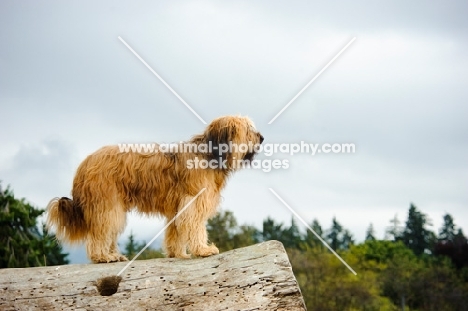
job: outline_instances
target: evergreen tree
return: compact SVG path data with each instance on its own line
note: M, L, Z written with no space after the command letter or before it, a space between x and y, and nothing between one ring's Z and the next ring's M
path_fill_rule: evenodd
M342 241L341 239L341 244L340 248L346 250L347 250L352 246L350 245L354 245L354 238L353 238L351 233L349 230L345 229L343 232Z
M366 231L365 241L374 241L376 240L375 235L375 231L372 223L371 223Z
M453 241L456 234L455 226L453 218L450 214L447 214L443 216L443 220L444 220L443 224L439 231L439 240L448 241Z
M426 215L419 211L417 209L415 205L411 204L408 213L408 217L405 228L402 234L402 240L405 245L412 250L417 255L422 255L426 250L431 250L435 237L435 235L425 227L429 225L429 223Z
M395 214L394 218L390 219L391 226L387 228L386 233L385 239L389 239L394 241L398 241L401 240L403 230L397 214Z
M284 245L287 248L294 248L299 249L300 245L302 241L301 233L300 233L296 222L293 217L291 220L291 226L283 231L283 233L280 240Z
M321 241L317 238L315 234L314 234L309 230L307 230L304 239L305 244L310 247L322 247L323 245ZM310 225L310 226L323 240L323 230L318 220L314 219Z
M54 236L49 235L44 225L38 228L38 217L44 213L44 210L37 209L25 201L25 199L15 199L13 192L8 188L2 191L0 183L0 268L13 268L68 264L67 254L63 252L62 248L56 241Z
M279 223L278 225L272 218L268 217L263 222L263 228L262 235L263 241L274 240L282 241L283 228L283 224Z
M143 243L139 243L135 241L135 238L133 232L131 232L129 236L127 244L125 244L124 249L124 253L127 258L131 259L147 244Z
M40 250L38 254L42 254L44 261L44 266L48 266L68 264L70 262L67 258L68 254L63 252L62 245L58 244L57 240L53 234L49 234L45 224L42 224L42 231L39 236L41 237L37 242L37 248Z
M317 219L314 219L312 223L311 227L321 238L323 234L323 230L320 224Z
M341 224L340 225L336 218L337 217L333 217L332 222L332 226L329 230L329 232L326 236L331 247L335 250L341 249L343 245L342 244L342 240L343 228Z

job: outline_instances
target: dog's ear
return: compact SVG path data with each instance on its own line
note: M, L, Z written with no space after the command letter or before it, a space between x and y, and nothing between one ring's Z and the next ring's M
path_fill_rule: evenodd
M208 143L212 145L212 155L214 159L219 159L226 160L229 154L230 141L231 143L235 133L234 128L226 126L224 127L215 127L211 129L207 134L207 139Z

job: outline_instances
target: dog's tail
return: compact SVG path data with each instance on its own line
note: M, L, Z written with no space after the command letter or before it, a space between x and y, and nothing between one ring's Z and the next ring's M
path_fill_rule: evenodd
M51 200L47 207L48 214L46 224L49 229L55 227L56 231L56 236L58 240L72 244L82 242L86 237L87 227L84 216L82 207L78 202L65 197L60 198L55 198Z

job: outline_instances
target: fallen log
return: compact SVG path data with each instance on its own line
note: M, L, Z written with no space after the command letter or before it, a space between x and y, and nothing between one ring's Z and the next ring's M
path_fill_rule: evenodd
M291 311L306 310L304 302L286 253L281 243L276 241L269 241L248 247L237 249L207 258L183 259L168 258L134 261L121 275L122 279L115 294L108 296L102 296L97 289L97 281L102 278L115 275L125 266L126 262L103 264L89 264L13 269L1 269L0 274L0 310L135 310L286 310Z

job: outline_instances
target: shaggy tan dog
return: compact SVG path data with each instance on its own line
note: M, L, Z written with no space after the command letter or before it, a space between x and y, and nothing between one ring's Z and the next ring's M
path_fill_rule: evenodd
M119 253L117 242L118 235L124 230L126 223L126 213L135 208L141 214L164 216L168 222L195 196L204 188L206 189L175 221L170 224L165 233L165 251L169 257L188 258L187 249L195 256L208 256L220 253L214 244L209 245L205 224L208 219L216 214L221 192L230 174L252 160L255 154L255 148L233 148L244 144L257 146L263 142L263 136L257 131L249 118L237 116L225 116L214 120L206 129L203 134L194 136L190 141L177 144L180 149L176 152L162 151L161 145L157 145L160 152L151 152L122 151L120 146L107 146L88 156L79 166L73 182L72 199L64 197L52 199L48 206L47 226L56 228L56 235L59 240L70 243L86 242L88 257L95 263L103 262L124 261L128 259ZM183 148L189 146L212 147L207 152L205 148L183 152ZM197 168L193 166L204 161L205 165ZM224 148L230 143L231 151ZM205 168L209 160L212 167Z

